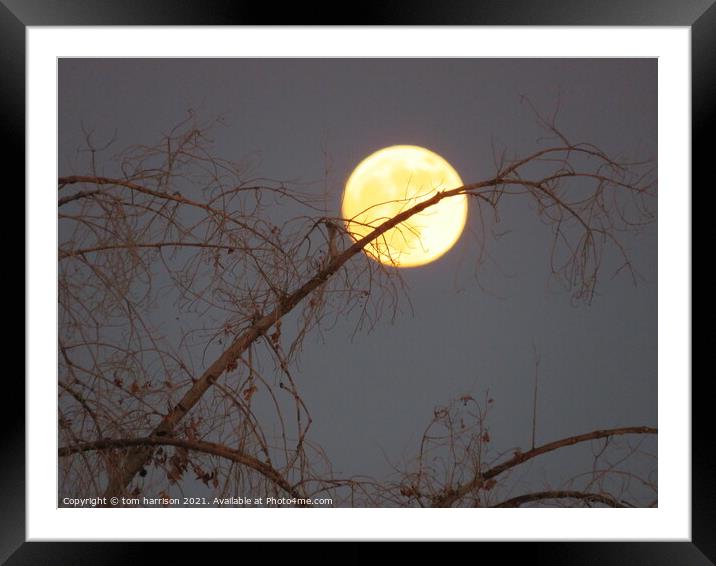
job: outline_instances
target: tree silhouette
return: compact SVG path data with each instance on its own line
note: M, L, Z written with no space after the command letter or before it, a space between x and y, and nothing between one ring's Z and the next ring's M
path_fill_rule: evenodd
M624 271L632 272L631 261L619 235L653 222L656 182L653 163L614 159L590 143L571 143L556 127L555 118L535 114L548 135L530 155L515 158L499 153L492 177L441 191L375 226L366 237L351 237L349 220L329 215L323 199L276 181L247 177L243 165L214 156L209 133L216 123L202 124L192 112L154 146L132 146L108 163L87 132L87 172L59 178L59 333L60 497L143 495L162 498L191 481L201 481L219 497L246 494L291 498L289 504L304 505L307 499L326 498L335 506L512 506L546 504L619 506L656 505L656 476L638 475L613 463L645 457L655 471L655 457L636 440L656 434L656 429L639 426L592 431L534 447L498 452L492 446L487 421L493 399L464 396L436 409L413 461L390 479L334 476L329 459L310 437L311 417L292 367L306 337L327 319L356 313L359 330L368 330L384 315L396 316L396 304L406 292L399 268L374 261L367 252L390 228L405 229L405 220L447 198L468 194L477 216L499 215L504 199L528 199L552 234L551 270L578 301L591 302L606 254L615 252ZM537 457L581 442L595 445L593 466L564 486L512 495L506 487L510 471ZM157 313L174 313L171 325ZM630 493L634 482L641 490L639 497ZM112 166L118 174L103 173Z

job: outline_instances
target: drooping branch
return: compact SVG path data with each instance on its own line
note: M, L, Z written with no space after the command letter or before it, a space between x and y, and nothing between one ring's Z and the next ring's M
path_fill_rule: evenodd
M609 495L572 490L551 490L526 494L514 497L491 506L492 507L519 507L527 503L547 500L570 499L581 500L587 502L594 502L603 504L609 507L613 507L618 508L631 506Z
M569 446L593 440L631 434L658 434L658 429L651 427L639 426L637 427L626 427L594 431L580 435L572 436L548 443L531 450L523 452L517 451L512 458L485 471L479 473L468 483L455 489L449 489L440 497L434 498L433 507L449 507L469 493L479 489L489 480L509 470L541 455Z
M289 482L285 479L281 473L270 465L240 451L232 449L224 445L210 442L163 436L161 437L152 436L143 438L103 439L58 448L58 456L62 458L75 454L90 451L97 451L120 448L137 447L173 446L221 457L255 470L293 497L300 498L301 496Z

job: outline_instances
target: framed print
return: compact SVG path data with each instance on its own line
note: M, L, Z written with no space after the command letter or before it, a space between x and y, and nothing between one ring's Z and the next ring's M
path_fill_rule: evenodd
M1 11L5 122L18 141L8 146L8 164L20 163L24 139L26 169L11 168L26 189L26 403L6 411L3 559L16 563L136 560L142 541L528 541L526 557L562 562L711 564L714 485L707 447L706 395L691 377L691 183L705 172L703 149L714 84L713 31L716 9L707 2L665 5L521 2L369 9L362 25L312 25L297 19L270 26L258 11L238 12L230 3L133 5L4 1ZM14 380L7 398L23 396Z

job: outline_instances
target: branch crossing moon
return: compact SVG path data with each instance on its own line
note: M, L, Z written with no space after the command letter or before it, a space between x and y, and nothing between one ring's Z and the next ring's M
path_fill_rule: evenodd
M382 223L403 211L431 197L438 191L457 188L463 185L461 178L452 166L441 156L425 148L411 145L396 145L381 149L365 158L355 169L347 181L342 202L342 214L348 231L354 240L362 238ZM414 267L433 262L446 253L458 240L464 228L467 217L467 196L457 195L445 199L391 229L368 245L365 250L372 258L382 263L402 267Z

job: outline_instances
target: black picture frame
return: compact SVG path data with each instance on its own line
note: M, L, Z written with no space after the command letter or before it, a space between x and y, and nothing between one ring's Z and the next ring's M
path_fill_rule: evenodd
M490 25L689 26L692 39L692 184L707 189L714 183L706 177L712 108L716 97L716 6L713 0L539 0L464 2L456 0L397 2L399 1L361 2L350 25ZM0 110L6 147L3 158L6 196L15 196L23 210L24 164L25 134L25 34L27 26L112 25L316 25L315 18L307 22L307 14L318 14L303 4L285 4L279 11L273 5L224 0L0 0ZM151 555L159 553L163 562L173 561L173 555L186 557L186 547L137 543L29 543L25 542L25 436L24 383L12 372L6 372L4 386L6 398L18 400L5 404L0 416L3 463L0 486L0 560L7 564L106 564L159 560ZM510 562L522 553L532 562L548 561L552 564L714 564L716 557L716 467L709 459L710 449L692 450L692 542L610 543L493 543L488 547ZM692 381L692 447L711 447L706 377ZM320 10L326 25L347 24L342 6L325 7ZM351 546L351 550L338 551L344 560L363 561L375 552L368 546ZM281 558L278 554L291 551L272 549L272 560ZM671 379L691 379L691 375L679 375ZM20 248L9 243L5 249Z

